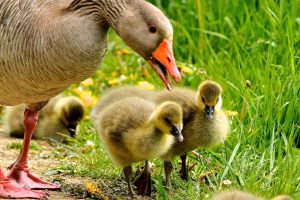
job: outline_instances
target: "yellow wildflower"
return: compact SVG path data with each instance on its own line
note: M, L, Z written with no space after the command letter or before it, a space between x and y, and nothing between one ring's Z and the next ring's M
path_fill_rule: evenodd
M109 79L109 83L108 81L109 85L114 86L112 85L116 85L120 83L120 80L118 78L115 78L110 80Z
M131 74L130 73L129 78L131 81L135 81L138 77L138 74L134 73L135 74Z
M115 72L112 72L111 76L109 76L115 78L119 76L119 72L113 71Z
M116 54L120 56L126 55L130 54L130 50L126 48L124 48L116 50Z
M146 90L154 90L155 88L155 86L147 81L139 81L137 85L139 88Z
M80 83L81 85L86 87L91 86L95 83L94 82L92 78L89 78L85 80Z
M84 91L79 92L79 94L78 94L80 98L83 102L84 106L89 108L96 104L97 100L98 99L94 96L93 96L91 91L84 90Z
M144 77L148 77L146 78L151 77L151 75L147 67L142 67L142 76Z
M227 110L226 112L225 110L225 115L228 117L233 117L238 115L238 112L236 111Z
M193 69L185 65L180 65L178 66L181 72L185 74L193 74L194 70L193 72Z
M95 183L88 182L87 184L86 182L86 188L87 192L90 192L88 193L92 194L100 193L100 191L98 187Z

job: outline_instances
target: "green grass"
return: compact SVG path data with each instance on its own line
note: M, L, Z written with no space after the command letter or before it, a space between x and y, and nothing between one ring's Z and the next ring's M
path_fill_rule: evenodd
M294 0L251 0L247 1L217 0L206 1L196 0L152 0L152 2L161 7L171 20L174 27L174 52L179 64L191 67L195 72L191 75L186 74L181 85L195 89L202 80L211 79L218 81L224 88L223 108L239 112L239 116L233 117L231 135L225 144L212 149L198 150L200 157L190 155L188 164L196 164L191 173L193 181L187 182L180 181L178 173L174 171L172 180L173 188L169 194L169 199L203 199L221 189L235 188L249 191L267 198L283 193L289 194L300 200L300 151L295 147L299 139L300 127L300 77L299 73L300 57L300 0ZM130 50L128 55L117 55L117 51L127 47L116 35L111 32L110 37L110 49L100 70L94 75L95 85L90 87L94 95L100 96L104 89L110 87L109 80L125 75L126 79L116 85L135 84L141 80L147 80L162 89L162 84L151 71L151 76L146 76L142 69L149 68L145 62ZM80 159L75 159L78 163L72 173L91 177L109 179L122 178L121 171L113 166L102 148L98 138L87 124L83 123L81 133L70 147L73 154L80 155ZM167 199L168 195L162 189L162 182L163 172L161 162L155 161L155 181L157 189L157 199ZM88 140L94 141L96 148L83 154L81 150ZM213 172L206 183L201 182L199 176L207 172ZM231 180L232 184L229 188L221 183L226 179ZM251 87L244 86L247 79L251 82Z
M7 147L8 149L12 149L21 150L22 146L22 142L21 141L19 142L13 142L8 144ZM41 150L41 146L40 145L33 141L34 142L31 142L30 146L30 150L36 151Z

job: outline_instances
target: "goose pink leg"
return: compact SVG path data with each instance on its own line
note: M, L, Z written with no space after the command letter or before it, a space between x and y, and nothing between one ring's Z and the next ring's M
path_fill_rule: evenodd
M30 198L39 199L44 198L48 195L46 193L42 192L32 191L13 185L10 181L4 174L1 168L0 169L0 198Z
M26 108L24 114L24 123L25 131L23 144L21 152L19 157L12 167L8 176L8 178L12 183L24 188L35 189L44 189L55 190L60 188L59 186L51 183L46 182L36 177L30 173L28 166L28 157L30 141L38 120L38 111L34 111L28 108Z

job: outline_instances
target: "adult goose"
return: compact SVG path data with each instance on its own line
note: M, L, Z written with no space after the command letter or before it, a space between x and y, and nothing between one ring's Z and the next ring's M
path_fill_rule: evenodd
M38 119L38 113L49 99L64 91L70 84L78 82L90 77L100 64L107 49L107 31L111 26L124 41L150 64L163 81L167 88L171 88L170 81L167 77L167 70L178 83L181 78L174 59L172 48L172 42L173 32L171 24L162 12L152 5L142 0L49 0L45 1L37 0L0 0L0 104L7 105L16 105L25 102L27 106L24 113L24 124L25 130L23 146L20 155L7 176L0 167L0 198L44 198L46 193L33 191L28 189L57 189L59 186L43 181L30 173L28 166L28 158L29 144Z

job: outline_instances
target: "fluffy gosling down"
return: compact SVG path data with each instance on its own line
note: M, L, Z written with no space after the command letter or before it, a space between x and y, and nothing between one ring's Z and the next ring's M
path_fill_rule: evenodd
M80 120L82 120L84 115L84 107L82 101L78 98L73 96L67 97L63 97L59 96L50 100L49 102L40 113L39 122L33 135L33 139L39 139L50 138L59 141L64 141L67 136L75 136L76 127ZM21 104L16 106L6 107L4 111L4 122L5 126L4 129L11 137L24 138L23 116L25 105Z
M156 103L167 101L173 101L179 103L183 109L183 117L184 127L182 132L184 139L184 141L180 143L177 142L164 154L160 157L166 162L164 162L166 177L166 186L170 187L170 177L172 169L172 165L171 161L175 156L180 155L182 160L181 178L187 180L188 178L188 173L186 165L186 157L187 153L199 147L210 147L220 143L223 143L230 131L230 125L225 113L221 110L222 102L222 89L220 85L213 81L208 80L201 83L197 91L196 92L186 89L176 89L171 92L162 92L158 95L155 98Z
M160 156L170 148L175 141L175 137L179 141L184 140L181 133L182 127L182 109L178 104L171 102L165 102L157 106L153 103L137 97L133 97L131 98L126 98L111 104L104 108L97 116L95 124L97 130L100 134L101 139L112 160L117 166L122 167L128 186L129 192L133 197L134 193L131 183L130 178L132 171L131 164L137 162L146 160Z
M221 109L222 103L222 89L220 85L213 81L208 80L201 83L197 91L184 88L176 88L171 91L164 91L147 93L147 92L135 87L124 87L123 89L119 89L114 93L123 93L122 98L127 97L123 95L133 94L148 100L150 100L156 104L162 103L166 101L172 101L177 103L183 108L183 122L184 124L182 134L184 138L183 142L177 142L164 154L160 157L165 161L164 164L166 176L166 186L170 187L170 177L172 169L172 165L171 160L176 156L180 155L182 160L181 179L188 180L188 173L186 163L186 157L187 153L199 147L205 148L213 146L223 142L226 138L230 131L230 127L229 122L225 114Z
M263 200L265 199L260 197L254 196L254 195L247 192L245 192L237 190L232 190L234 191L230 191L222 192L213 197L212 200ZM273 200L293 200L293 198L287 195L280 195L270 199Z
M166 183L167 187L170 186L170 177L172 169L171 160L176 156L180 155L182 160L181 178L187 180L188 178L188 173L186 165L186 157L187 153L199 147L205 148L213 146L223 142L226 138L230 131L230 127L229 122L225 114L221 109L222 103L222 89L220 85L213 81L207 80L200 84L197 91L195 91L185 88L175 88L171 91L147 91L134 87L123 87L109 91L105 97L94 107L99 110L104 108L112 102L114 102L134 96L150 101L158 105L164 102L169 101L176 102L182 107L183 115L183 122L184 124L182 134L185 139L181 142L176 141L174 145L165 153L161 157L164 161L166 177ZM142 187L139 190L139 186L137 183L138 190L144 191L146 189ZM144 170L147 170L147 166L145 166Z
M103 97L101 97L101 101L100 101L92 108L91 115L91 119L93 120L95 119L97 114L101 112L101 110L102 110L109 105L117 101L130 97L137 97L142 98L146 100L152 98L150 97L154 95L154 91L143 90L137 87L130 86L126 86L124 87L114 88L109 90L104 93Z

